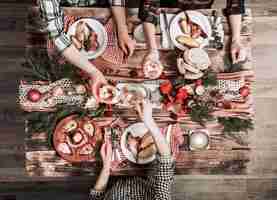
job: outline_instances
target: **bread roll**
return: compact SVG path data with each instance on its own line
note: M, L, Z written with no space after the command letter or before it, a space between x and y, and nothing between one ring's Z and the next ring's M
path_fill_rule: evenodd
M140 145L140 149L143 149L149 146L150 144L154 143L154 141L152 135L149 133L146 134L142 137Z
M156 154L157 150L155 144L151 143L153 144L150 145L146 148L142 150L138 153L138 160L143 159L149 158L150 157L155 154Z
M200 44L194 39L188 36L181 35L176 37L176 41L183 45L185 45L192 48L196 48L200 47Z
M187 72L184 76L185 79L196 80L197 79L199 79L205 74L201 72L197 73Z

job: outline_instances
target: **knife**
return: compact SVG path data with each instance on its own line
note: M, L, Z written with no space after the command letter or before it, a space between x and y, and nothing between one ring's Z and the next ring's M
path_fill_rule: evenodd
M171 43L172 45L171 40L169 28L169 24L166 13L163 9L162 14L162 16L165 24L165 28L167 36L168 41L169 43L169 47L173 46L171 45Z

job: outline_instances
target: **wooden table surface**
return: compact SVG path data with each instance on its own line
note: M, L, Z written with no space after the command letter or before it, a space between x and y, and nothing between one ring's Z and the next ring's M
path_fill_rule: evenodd
M255 122L256 126L255 130L249 133L249 147L251 147L251 153L246 172L240 175L228 175L223 172L217 175L203 175L199 174L180 176L175 176L175 181L173 187L172 199L177 200L181 199L214 200L276 200L277 182L276 176L277 168L277 139L276 135L277 125L276 121L277 117L275 109L277 94L276 52L277 4L276 0L267 0L263 1L253 0L247 0L246 6L252 8L254 25L252 42L253 46L253 64L255 69L256 79L254 86L254 90L256 117ZM26 36L25 27L27 11L33 0L3 0L0 4L0 17L1 21L0 30L0 61L1 65L0 72L0 109L1 113L0 122L0 159L5 162L0 162L0 190L2 199L35 200L39 199L44 200L59 198L68 200L85 199L89 188L93 183L94 178L90 176L74 177L57 177L29 176L25 173L24 124L24 119L18 109L16 101L18 82L22 74L21 64L25 59ZM225 6L226 0L215 0L214 8L221 8Z
M216 137L211 137L211 149L200 151L182 151L178 156L176 164L176 173L181 174L243 174L246 170L246 164L249 160L250 150L247 143L247 133L239 133L239 137L230 137L218 130L216 125L212 124L206 124L212 136L216 134ZM56 152L47 145L47 133L34 133L25 138L26 145L25 162L27 173L31 176L49 176L58 177L86 175L94 175L94 165L87 163L73 164L66 161L57 156ZM130 77L130 72L139 68L142 59L146 52L146 48L145 44L137 44L137 50L127 63L120 66L114 70L114 67L109 70L103 71L108 78L135 81L139 82L145 80L138 72L135 77ZM41 50L46 48L47 34L41 26L38 9L34 7L29 10L28 16L27 33L27 52L30 50ZM243 18L242 29L241 27L242 42L248 54L248 61L243 65L244 71L234 76L238 79L243 78L249 83L253 83L252 58L251 50L252 32L252 17L249 9L246 16ZM65 15L84 17L98 16L95 18L103 23L107 22L110 16L109 10L104 8L64 8ZM174 58L176 52L166 49L160 47L162 64L165 66L165 74L169 77L176 77L176 64ZM218 56L223 58L227 48L221 51L213 49L207 49L208 52L214 66L222 67L224 61L218 61ZM167 112L155 112L154 116L158 123L162 125L170 123L176 123L176 120L171 118ZM121 115L131 123L135 122L137 118L136 113L125 110L120 110ZM179 121L184 127L202 128L196 123L193 122L186 116ZM139 20L135 17L128 18L129 31L131 35L135 26L139 24ZM225 43L228 43L229 35L230 31L225 17L223 19L225 35ZM130 174L131 168L124 169L113 174ZM245 109L246 117L253 117L253 113ZM157 36L157 40L160 44L160 31L158 26ZM213 10L202 10L203 13L210 14ZM169 9L168 12L176 12L176 10ZM106 66L112 65L103 61ZM218 77L224 76L224 74L219 74Z

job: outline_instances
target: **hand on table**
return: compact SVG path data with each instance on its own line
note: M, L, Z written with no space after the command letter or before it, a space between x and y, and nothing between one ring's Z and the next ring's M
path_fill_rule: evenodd
M103 167L98 178L94 187L95 190L98 191L104 191L108 183L109 175L110 177L110 172L112 156L112 146L110 141L106 141L104 142L106 143L102 144L100 152L103 163Z
M126 57L128 57L132 56L135 49L136 44L135 40L131 39L129 35L128 36L128 32L118 32L118 40L119 46L124 53Z
M103 169L108 169L109 171L111 167L112 155L112 146L111 141L104 141L106 142L102 144L100 152L101 157L103 164Z
M230 54L231 52L232 63L235 64L239 62L244 61L246 58L246 54L245 50L242 46L239 40L233 40L231 43Z

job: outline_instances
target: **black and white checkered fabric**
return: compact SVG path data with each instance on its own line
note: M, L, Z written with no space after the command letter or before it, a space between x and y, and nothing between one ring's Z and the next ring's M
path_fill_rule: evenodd
M174 176L174 163L172 157L159 157L156 162L156 166L152 172L148 176L142 177L137 176L131 177L113 177L110 181L106 190L107 191L101 192L90 189L89 200L171 200L171 187L173 182Z

